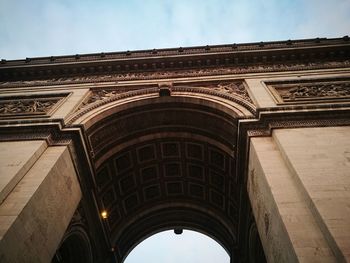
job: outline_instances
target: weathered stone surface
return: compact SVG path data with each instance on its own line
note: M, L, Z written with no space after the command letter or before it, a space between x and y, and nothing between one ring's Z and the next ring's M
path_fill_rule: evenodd
M135 244L161 229L178 225L206 233L219 241L230 255L232 262L264 261L257 230L260 235L269 262L329 262L349 260L349 159L350 100L348 88L350 77L350 44L348 36L337 39L316 39L203 47L52 57L10 61L2 60L0 64L0 86L3 103L0 125L0 141L41 140L36 142L18 142L0 144L0 195L0 262L49 262L55 250L56 258L71 261L88 262L79 255L94 254L98 263L123 261ZM80 205L83 225L78 225L72 216L81 196L75 170L84 195ZM87 244L84 250L66 240L75 231L83 234L83 241L74 244ZM55 103L42 104L60 93L64 97ZM108 211L108 218L102 221L99 211ZM69 248L71 253L63 253L57 246Z
M273 135L290 170L297 180L301 193L309 205L314 217L321 229L337 257L339 261L345 260L350 261L350 171L350 127L324 127L320 128L285 129L273 131Z
M46 148L47 146L45 141L23 141L19 142L0 142L0 205L6 197L12 190L15 186L22 178L40 156Z
M336 259L323 234L316 221L307 201L299 190L298 184L282 157L281 153L271 137L265 138L252 138L251 143L249 164L248 191L253 211L257 224L267 260L270 262L335 262Z
M69 152L67 146L61 146L57 147L49 147L36 162L17 185L0 206L1 237L0 244L0 262L50 262L55 252L81 198L81 193L80 188Z

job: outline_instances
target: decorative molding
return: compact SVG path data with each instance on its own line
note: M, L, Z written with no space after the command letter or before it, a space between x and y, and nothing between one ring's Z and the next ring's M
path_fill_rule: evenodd
M58 107L67 96L68 92L64 94L45 94L26 96L18 96L0 97L0 117L5 118L12 118L35 117L49 117Z
M344 118L336 119L338 118L334 119L318 119L292 120L288 121L288 120L283 121L277 120L279 121L272 121L269 125L269 129L286 128L293 128L314 127L319 127L340 126L349 126L350 124L350 119L348 118L342 119Z
M41 140L45 140L49 146L67 146L71 144L73 140L72 135L58 131L57 129L48 127L29 127L15 128L14 127L7 129L2 129L2 132L0 134L0 141L12 141Z
M103 100L109 98L118 94L126 92L125 90L115 89L113 90L93 90L89 98L84 104L85 105L93 103L97 101Z
M350 126L350 118L335 118L333 119L314 119L292 120L275 120L271 121L266 124L262 123L259 125L258 123L254 123L254 125L249 125L245 128L247 132L248 137L262 137L271 136L273 129L302 128L320 127L343 126Z
M273 83L275 82L266 83L270 91L278 104L291 104L302 103L325 102L336 102L340 100L350 100L350 79L314 79L316 80L296 81L288 81Z
M218 92L222 94L238 95L248 102L252 104L254 104L253 103L248 93L243 81L219 81L221 82L217 82L210 84L198 84L194 86L196 86L206 88L217 91Z
M158 50L147 50L81 55L38 58L28 58L24 60L17 60L9 61L2 59L0 65L0 81L57 79L63 77L69 77L93 75L117 75L119 79L138 79L167 78L189 76L186 72L197 70L204 70L208 72L194 73L194 76L216 74L235 74L251 72L261 72L293 70L299 66L314 68L338 67L331 64L343 64L339 67L346 67L343 62L349 64L350 52L349 37L333 39L322 39L294 40L274 42L266 42L231 45L178 48ZM224 69L218 72L212 72L212 69L220 69ZM229 73L225 69L231 69Z
M252 114L256 114L256 109L242 81L224 81L226 82L208 83L203 83L193 88L191 83L187 86L181 86L171 85L171 92L186 92L204 94L224 98L247 108ZM76 120L85 114L99 107L114 101L117 101L122 99L155 93L153 94L159 93L159 89L163 87L165 84L160 83L158 88L153 87L147 88L130 89L123 87L117 87L110 89L93 89L90 94L81 105L78 109L71 117L68 122L68 124L72 124Z
M130 72L112 73L108 73L105 75L93 75L77 76L56 78L52 78L41 80L30 80L12 81L0 82L0 88L5 87L20 87L41 86L60 85L103 82L113 82L135 80L142 80L159 79L172 78L195 77L201 76L224 75L238 74L255 73L278 72L289 71L299 71L319 69L324 69L343 68L350 67L350 60L344 60L342 61L337 61L294 63L259 64L257 65L239 65L232 67L217 67L205 68L201 67L196 69L171 70L165 71L160 68L156 71Z
M106 100L115 96L119 94L125 93L131 91L135 89L131 89L115 87L116 88L102 89L92 89L88 97L83 102L80 106L78 110L79 110L88 106L89 105L99 101Z
M344 36L343 38L332 38L334 39L321 38L293 40L275 41L263 42L230 44L218 45L211 45L191 47L184 47L160 49L127 51L121 52L114 52L87 54L80 54L64 56L57 56L33 58L28 58L21 60L8 61L5 59L1 59L0 67L8 65L14 66L31 64L36 65L52 63L51 64L63 63L82 62L102 61L114 59L137 58L150 58L156 56L206 55L213 53L215 54L219 53L226 53L248 51L256 51L260 52L273 49L277 49L292 50L296 48L331 46L337 46L346 44L350 41L348 36Z
M232 90L231 91L227 89L223 88L223 86L219 87L215 86L213 86L217 88L212 88L212 89L208 87L202 88L204 87L175 87L171 90L174 92L178 91L183 92L200 93L214 96L223 98L229 100L238 104L245 107L249 111L253 114L255 114L256 110L255 106L252 102L248 94L246 96L242 96L239 92ZM231 86L237 85L233 83L231 84L227 85L233 87Z
M99 107L114 101L124 99L135 96L139 96L158 92L158 88L148 88L144 89L141 89L133 91L130 91L118 93L118 91L115 95L107 96L105 99L102 95L101 97L97 96L95 101L91 103L88 103L89 99L89 96L87 99L79 108L77 112L74 113L68 121L67 124L71 124L76 120L83 116L85 114ZM102 93L108 93L112 94L114 92L108 91L110 92L106 91Z
M236 94L242 97L246 100L252 103L252 101L249 95L242 82L238 83L230 82L232 83L219 84L215 87L213 89L218 91L221 92L231 94Z

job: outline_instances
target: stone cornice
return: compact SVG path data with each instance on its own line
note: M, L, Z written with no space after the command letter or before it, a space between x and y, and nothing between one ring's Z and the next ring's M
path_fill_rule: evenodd
M139 51L133 51L56 57L34 58L24 60L0 61L0 81L45 80L66 77L109 75L119 76L118 79L136 79L168 77L173 71L177 75L182 72L191 71L195 74L201 75L209 74L221 68L222 73L227 74L226 69L230 69L231 74L244 68L246 72L266 71L295 70L293 65L304 65L328 63L328 67L332 67L329 63L340 63L345 61L349 62L350 56L350 42L348 37L330 39L315 39L257 43L183 48ZM284 67L280 65L288 65Z
M247 51L260 51L282 49L280 50L290 49L311 47L313 48L318 47L342 45L350 40L346 35L345 37L329 39L325 38L307 39L298 40L276 41L252 43L232 44L222 45L200 46L192 47L145 50L140 50L120 52L97 53L89 54L82 54L62 56L40 57L5 61L2 58L0 68L7 67L24 66L42 65L49 64L94 62L99 61L109 61L117 59L131 60L137 58L146 58L173 57L195 55L200 55L220 53L227 53Z

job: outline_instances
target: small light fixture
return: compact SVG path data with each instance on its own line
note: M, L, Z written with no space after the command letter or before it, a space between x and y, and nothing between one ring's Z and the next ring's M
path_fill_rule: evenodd
M183 233L183 229L179 228L176 228L175 227L174 232L176 235L181 235Z
M107 219L108 218L108 214L106 210L104 210L101 212L101 216L103 219Z

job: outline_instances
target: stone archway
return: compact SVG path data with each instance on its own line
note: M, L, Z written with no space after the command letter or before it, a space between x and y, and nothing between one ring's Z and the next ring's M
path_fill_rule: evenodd
M234 182L233 173L234 165L231 157L209 144L205 144L195 140L186 140L173 137L165 137L131 146L111 157L105 162L98 171L96 177L103 209L111 212L106 224L110 232L110 238L123 258L134 245L155 231L165 228L183 227L204 232L220 242L230 254L237 234L238 190ZM225 168L220 171L220 164Z
M0 138L3 156L1 166L6 174L1 195L2 238L0 244L0 261L15 262L48 262L55 254L80 203L97 262L113 262L111 248L121 262L131 248L154 231L181 226L204 232L218 240L236 260L237 250L242 253L237 262L246 262L253 258L247 254L259 255L257 238L261 238L267 261L344 261L350 257L347 249L350 243L348 207L348 186L350 105L349 82L349 37L335 39L314 39L228 45L115 53L39 58L11 61L2 60L0 68L1 108ZM102 220L100 213L103 208L109 211L108 220ZM118 166L131 162L120 171ZM225 187L220 189L222 180Z
M75 226L66 234L61 243L53 259L52 258L52 263L92 263L94 259L93 258L93 253L90 241L88 236L85 230L81 227L77 227Z
M238 126L238 120L252 117L251 109L244 106L251 105L238 96L222 97L211 94L196 94L182 91L177 94L167 87L161 87L156 93L148 92L138 94L129 100L109 100L108 104L92 107L91 111L77 118L80 125L84 126L96 171L94 177L97 204L100 211L107 210L108 218L102 221L118 262L122 262L136 245L149 236L162 230L174 228L186 228L207 234L222 245L231 257L232 263L235 257L234 253L238 248L238 228L240 193L239 176L236 171L236 145Z

